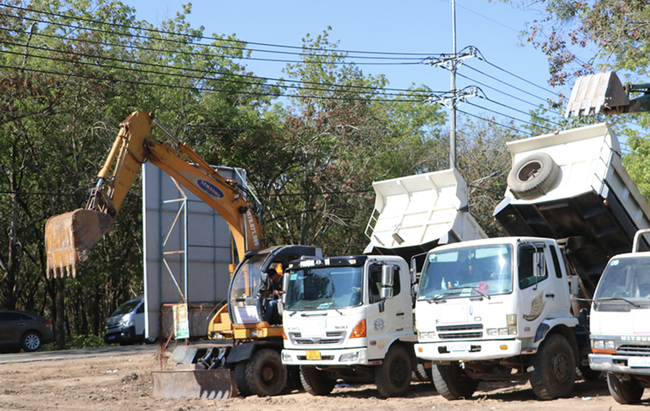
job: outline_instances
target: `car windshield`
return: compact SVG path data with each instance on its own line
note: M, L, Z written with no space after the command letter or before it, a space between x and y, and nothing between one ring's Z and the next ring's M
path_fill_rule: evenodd
M646 307L650 304L650 260L646 257L639 257L637 258L628 258L612 259L604 271L601 278L594 297L597 306L601 306L604 303L608 305L618 305L628 308L643 305Z
M486 246L470 247L437 252L435 250L427 255L420 280L418 300L425 300L434 301L449 298L476 296L487 296L512 292L512 248L508 245L490 245Z
M286 293L285 308L289 310L320 310L333 309L361 305L363 293L362 285L363 281L363 267L347 267L312 267L295 269L290 271Z
M142 298L141 297L137 297L131 300L130 300L123 304L114 311L111 315L111 316L115 316L127 314L131 312L142 302Z

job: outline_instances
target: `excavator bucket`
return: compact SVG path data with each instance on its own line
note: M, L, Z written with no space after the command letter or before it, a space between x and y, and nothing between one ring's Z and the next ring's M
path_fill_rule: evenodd
M45 243L47 258L47 276L63 277L67 275L75 277L77 263L87 259L89 250L111 229L113 220L110 215L96 211L80 209L71 212L51 217L47 222L45 230Z
M628 106L630 102L627 90L624 88L615 72L611 71L603 73L579 77L576 82L572 90L571 96L568 102L565 114L565 118L582 114L587 116L593 110L594 113L616 110L620 107Z

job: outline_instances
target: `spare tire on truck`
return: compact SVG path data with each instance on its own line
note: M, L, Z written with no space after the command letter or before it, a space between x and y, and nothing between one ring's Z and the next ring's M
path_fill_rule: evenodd
M535 153L525 158L514 165L507 178L507 183L509 188L516 198L523 199L532 199L545 194L550 190L557 180L559 173L559 167L549 155L545 153Z

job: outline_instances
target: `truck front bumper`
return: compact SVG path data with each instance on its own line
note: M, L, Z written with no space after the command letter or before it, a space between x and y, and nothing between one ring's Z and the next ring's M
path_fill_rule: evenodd
M636 357L638 356L629 356L610 354L589 354L589 365L592 370L623 374L650 375L650 356Z
M336 365L368 365L376 362L369 362L367 356L367 348L356 348L333 350L303 350L283 349L281 355L282 363L286 365L313 365L317 366ZM320 359L311 359L320 356Z
M415 344L415 353L418 358L434 361L479 361L505 358L521 354L521 341L517 340L491 340L489 341L464 341L425 343L419 343Z

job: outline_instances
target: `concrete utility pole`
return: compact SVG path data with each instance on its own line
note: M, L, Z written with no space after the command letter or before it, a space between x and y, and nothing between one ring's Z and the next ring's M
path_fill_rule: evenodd
M450 153L449 162L450 168L455 169L456 165L457 146L456 145L456 113L457 105L469 96L477 96L479 89L474 86L467 87L462 90L457 90L456 83L456 76L457 68L462 64L462 60L469 57L476 57L480 54L477 49L471 46L464 49L459 53L457 52L455 0L451 0L452 12L452 32L453 54L449 55L442 54L438 57L431 57L424 60L423 63L439 66L450 70L451 76L451 80L450 91L441 95L432 95L427 98L427 102L444 104L450 111Z
M451 71L451 83L450 87L452 95L452 102L450 110L450 156L449 160L451 169L456 169L456 157L457 153L456 144L456 109L458 94L456 88L456 73L459 62L457 58L456 26L455 0L451 0L452 18L452 32L453 54L455 58L451 66L450 73Z

